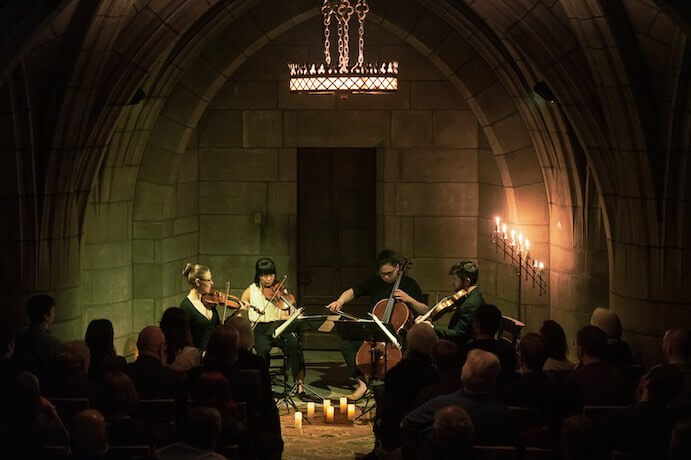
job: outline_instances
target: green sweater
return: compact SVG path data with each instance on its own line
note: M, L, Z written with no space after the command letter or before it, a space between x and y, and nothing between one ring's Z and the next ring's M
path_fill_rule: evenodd
M186 296L179 306L189 315L190 329L195 347L196 347L201 351L205 351L210 337L215 328L220 324L220 319L216 309L212 309L213 315L210 320L200 313Z
M440 338L450 340L461 346L468 342L472 335L472 324L475 313L478 308L485 303L483 297L478 288L474 288L471 292L455 310L447 327L435 326L435 330Z

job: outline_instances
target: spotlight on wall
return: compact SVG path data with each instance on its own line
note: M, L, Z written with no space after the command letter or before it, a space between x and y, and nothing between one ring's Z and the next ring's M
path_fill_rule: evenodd
M136 105L140 103L146 96L145 92L140 88L139 88L132 97L130 101L127 105Z
M554 94L547 84L543 80L534 85L533 89L536 94L546 101L553 104L557 100Z

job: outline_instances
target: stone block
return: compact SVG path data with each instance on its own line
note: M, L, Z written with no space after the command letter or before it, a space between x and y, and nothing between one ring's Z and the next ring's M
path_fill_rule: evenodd
M478 180L482 183L496 185L503 185L502 179L494 153L490 150L480 148L478 151ZM480 137L484 138L484 134Z
M499 298L511 301L515 303L518 298L518 291L517 268L511 265L504 263L498 263L496 266L496 294Z
M151 221L164 219L173 213L170 211L174 209L174 200L175 186L156 184L139 180L137 186L137 191L134 203L134 220Z
M265 213L267 204L267 184L260 182L200 182L200 198L199 211L203 214L252 214L257 212Z
M336 106L336 99L335 95L316 95L292 93L290 90L288 81L279 81L277 89L278 95L278 109L325 110L335 110Z
M201 52L200 58L196 60L205 59L215 69L222 74L222 77L227 77L232 74L232 69L236 61L243 56L243 49L239 48L236 44L232 42L223 34L219 34L208 43ZM192 72L196 70L196 66L192 65L187 72Z
M407 184L401 183L397 185L396 204L397 215L420 216L460 216L477 215L478 191L477 184L454 183L436 184L413 183Z
M155 248L154 241L149 239L135 239L131 241L132 259L132 263L153 263L155 259Z
M405 182L475 182L477 178L477 151L473 149L402 149L401 154L401 180Z
M400 217L400 243L399 252L402 254L414 254L415 248L414 238L415 236L414 232L415 230L414 221L414 217Z
M131 202L122 202L95 203L87 207L85 220L90 224L85 226L84 241L86 244L91 243L99 243L111 241L121 241L132 237L129 223L132 219L132 215Z
M492 124L492 128L496 134L500 150L496 153L508 153L531 146L532 141L520 114L516 113L507 117Z
M231 23L232 24L224 30L224 34L231 38L232 42L236 44L239 49L244 51L250 47L261 38L264 37L264 32L258 24L252 13L248 10Z
M262 231L261 246L261 254L271 254L271 257L278 256L289 256L296 253L296 249L295 245L296 239L296 217L288 215L275 215L271 214L266 216Z
M242 142L242 116L240 111L231 111L207 110L202 118L199 122L197 129L199 134L198 141L200 147L223 147L227 148L240 147Z
M53 323L52 334L59 339L63 343L68 341L77 340L83 340L84 333L85 329L82 316L78 316L78 317L64 321Z
M396 149L377 149L377 180L381 182L398 182L400 179L400 150Z
M215 110L271 110L277 107L277 82L256 82L238 81L228 80L221 88L214 98L209 108Z
M137 333L147 326L152 325L156 325L155 318L155 305L153 299L133 299L132 304L132 326L133 332Z
M133 264L133 271L132 275L133 283L133 298L153 298L161 296L161 264Z
M191 136L192 129L185 125L161 114L157 119L148 140L149 144L170 152L180 152L184 151Z
M172 90L166 99L161 113L167 117L178 122L182 125L188 126L192 125L191 120L198 120L201 115L209 103L203 100L200 96L194 93L182 85L176 85Z
M476 53L474 49L467 41L467 40L458 33L454 31L445 38L435 50L435 52L445 63L448 67L455 71L465 63L471 59Z
M288 148L286 149L279 149L278 153L279 173L279 181L297 181L297 149L293 148Z
M491 124L508 116L518 111L517 110L513 100L504 87L501 82L498 81L475 95L469 102L474 103L479 110L480 123L483 125Z
M162 233L162 222L146 221L133 221L133 238L160 238Z
M433 120L433 129L434 145L438 147L453 148L477 148L478 144L478 124L474 114L470 111L454 110L445 110L443 111L434 111Z
M473 217L415 217L414 222L414 248L416 257L477 258L477 218Z
M410 83L411 87L410 96L410 108L416 110L433 110L452 109L469 110L467 103L457 89L448 80L441 80L439 81L414 81Z
M91 320L102 319L106 319L110 320L113 326L115 337L121 337L132 332L132 301L129 300L121 302L96 305L84 309L83 322L84 331Z
M81 297L81 303L84 305L93 305L102 303L106 299L111 302L115 302L124 301L131 298L131 291L130 278L132 275L131 265L124 266L83 271Z
M133 199L133 197L139 172L138 166L124 166L113 168L103 168L104 182L102 185L102 189L107 198L105 201L113 202L114 201L128 201ZM110 182L105 181L106 176Z
M128 265L132 262L132 245L130 240L126 240L115 242L107 242L91 244L85 244L82 252L83 264L84 269L95 269L115 267L120 267Z
M542 171L534 148L532 146L509 153L505 157L506 162L511 174L512 185L517 186L537 183L543 181Z
M430 147L433 143L433 120L431 111L411 111L393 111L391 115L391 125L392 147Z
M194 232L198 232L198 217L196 214L191 216L175 218L174 223L174 234L177 235Z
M195 233L180 235L169 238L165 238L161 240L162 262L168 262L182 258L192 258L197 254L198 248L198 235Z
M373 98L371 95L363 94L360 95L356 94L348 95L343 98L340 97L336 99L336 108L339 110L387 110L406 109L410 108L410 82L399 80L399 87L396 93L377 96Z
M255 110L253 111L243 111L243 147L248 148L275 147L281 147L283 142L283 129L282 111L261 111Z
M377 214L383 215L385 216L396 215L396 184L392 183L383 183L378 188L377 196L378 200L377 205Z
M252 215L200 215L199 245L201 254L248 255L259 254L261 237L259 225L254 223Z
M456 75L460 80L470 95L477 95L490 86L497 80L494 72L479 54L472 53L469 59L464 62L456 71ZM458 50L462 52L464 50ZM449 67L454 68L450 65Z
M297 212L297 186L296 182L272 182L268 184L268 213L271 215L295 215Z
M480 289L484 296L490 294L495 295L497 290L496 283L497 262L495 262L486 258L479 258L477 262L479 270L478 287Z
M521 210L519 217L521 223L530 224L545 224L549 222L549 215L546 195L544 183L538 183L514 188L517 208Z
M395 45L391 46L385 45L381 47L381 61L399 61L399 81L439 80L444 78L440 71L430 64L429 61L414 48L408 44L404 45Z
M199 153L200 161L200 180L205 181L274 181L278 180L277 149L201 149Z
M388 112L376 111L340 111L334 112L312 111L285 111L284 116L284 146L289 147L331 147L335 145L342 147L384 147L388 146L390 135L390 118Z
M178 184L175 195L176 205L176 216L191 216L197 214L198 202L198 190L199 186L198 183L190 182L191 183Z
M424 44L426 48L433 50L437 48L446 38L452 31L451 26L436 14L428 10L427 9L419 19L412 30L411 35Z
M386 248L397 248L401 247L401 218L393 216L382 216L382 231L380 232L378 227L377 236L381 235L383 238L382 243L377 245L379 249Z
M185 154L180 157L178 161L177 178L177 183L182 183L197 182L199 179L198 152L196 147L185 150ZM196 130L193 139L196 139Z
M495 217L499 216L500 218L508 215L508 209L506 201L506 195L503 187L494 185L482 184L482 183L478 185L479 191L479 197L478 210L480 216L494 220ZM482 229L484 230L491 231L492 229L488 227Z
M458 259L448 258L427 258L415 257L413 261L413 265L408 273L408 275L415 279L418 283L423 291L430 292L439 291L440 298L450 294L452 288L448 272L450 267L457 263ZM435 299L436 295L430 295L431 299Z
M176 295L181 292L188 291L190 287L185 276L181 276L181 270L185 265L187 260L196 260L196 256L188 257L187 258L180 254L180 258L170 261L162 263L162 283L162 296L165 297ZM215 286L217 288L221 287Z
M267 45L258 50L245 64L241 66L233 76L233 80L244 81L286 81L289 77L287 63L291 62L302 63L309 62L308 51L308 47L303 45L295 46L279 46Z

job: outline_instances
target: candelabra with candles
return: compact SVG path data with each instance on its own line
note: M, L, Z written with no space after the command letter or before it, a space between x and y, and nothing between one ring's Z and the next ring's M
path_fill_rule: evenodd
M521 301L522 283L524 276L526 283L531 281L533 289L537 287L540 296L546 294L547 290L547 282L543 278L544 262L538 260L530 256L530 241L523 238L522 232L517 232L512 228L507 234L507 227L506 222L502 224L500 218L496 216L495 221L495 227L490 236L491 240L495 247L496 252L502 251L504 260L508 259L511 265L516 264L518 268L518 319L521 320Z

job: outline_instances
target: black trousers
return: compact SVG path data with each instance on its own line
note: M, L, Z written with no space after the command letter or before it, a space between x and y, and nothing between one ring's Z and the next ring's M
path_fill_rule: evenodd
M302 350L299 345L299 341L296 333L285 332L279 337L275 339L272 336L275 329L282 323L278 321L265 323L257 323L254 330L255 338L254 347L257 355L267 360L268 363L271 348L275 346L279 347L283 352L286 358L294 379L296 379L300 371L304 370L304 356Z

